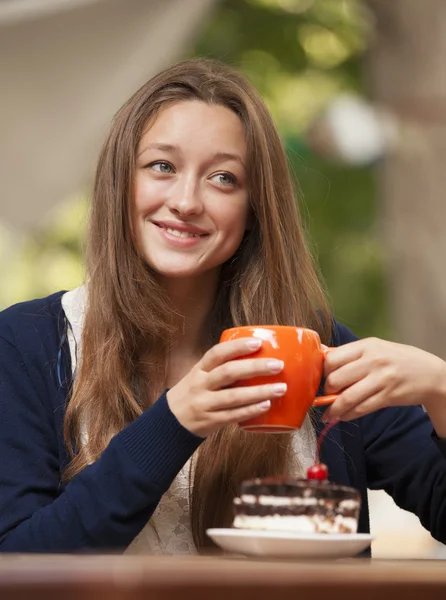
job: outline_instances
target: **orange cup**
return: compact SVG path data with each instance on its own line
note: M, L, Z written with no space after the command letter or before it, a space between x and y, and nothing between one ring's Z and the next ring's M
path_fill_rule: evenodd
M262 347L252 355L256 358L274 358L284 361L284 368L280 374L256 377L237 382L236 386L260 385L281 382L287 383L287 392L281 397L271 399L271 407L268 412L238 424L244 429L251 432L274 433L287 432L300 428L310 407L332 404L337 397L337 394L315 397L322 378L324 357L330 348L322 344L318 333L310 329L290 326L267 326L262 325L236 327L222 331L220 343L245 337L254 337L263 340Z

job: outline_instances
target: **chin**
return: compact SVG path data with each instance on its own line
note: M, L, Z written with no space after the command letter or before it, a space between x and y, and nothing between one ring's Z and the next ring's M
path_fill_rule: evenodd
M197 277L203 274L202 272L192 271L184 271L178 270L179 271L172 270L174 271L156 271L158 275L164 278L169 279L187 279Z
M203 274L206 271L202 269L197 269L196 266L188 268L185 268L183 264L183 266L157 266L153 264L148 263L152 270L159 276L163 278L172 279L177 279L192 278L197 277Z

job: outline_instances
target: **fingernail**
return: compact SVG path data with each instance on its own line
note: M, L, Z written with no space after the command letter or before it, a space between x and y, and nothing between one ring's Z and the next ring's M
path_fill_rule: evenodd
M272 391L274 395L279 396L283 395L287 390L287 384L285 383L276 383L272 385Z
M260 348L262 344L262 340L257 338L251 338L246 341L246 346L251 349L256 349Z
M278 373L282 371L284 366L284 361L275 359L274 359L267 361L267 367L271 373Z
M257 406L258 408L266 411L267 410L271 407L271 402L270 400L266 400L257 404Z

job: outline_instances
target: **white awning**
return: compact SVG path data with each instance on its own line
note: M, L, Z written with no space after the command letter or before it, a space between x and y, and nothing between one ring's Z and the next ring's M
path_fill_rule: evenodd
M0 222L22 231L35 227L55 204L85 189L92 177L98 152L111 118L124 101L153 74L179 57L198 30L216 0L0 0Z

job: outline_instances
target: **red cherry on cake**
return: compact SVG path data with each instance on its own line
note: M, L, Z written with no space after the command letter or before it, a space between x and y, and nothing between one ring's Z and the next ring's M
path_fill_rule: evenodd
M309 479L323 481L328 478L328 469L326 465L320 462L320 455L321 445L326 435L331 428L338 422L334 421L327 424L323 429L319 435L317 442L316 455L315 464L310 467L307 471L307 478Z
M328 475L328 469L326 465L322 463L317 463L310 467L307 471L307 478L310 479L322 481L327 479Z

